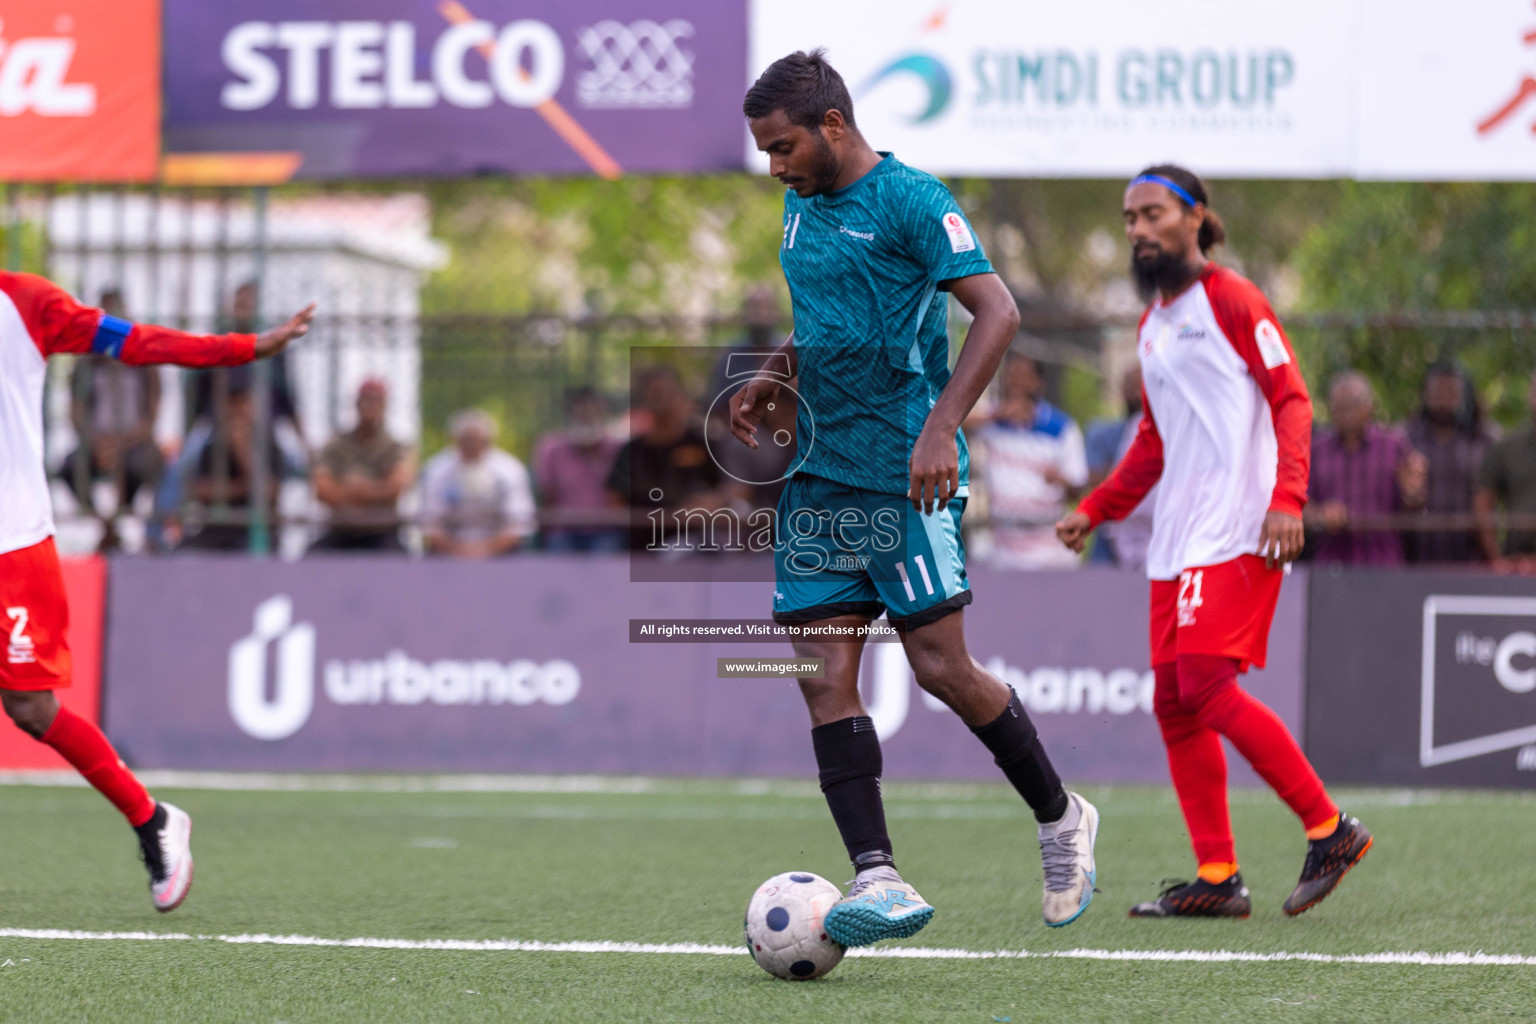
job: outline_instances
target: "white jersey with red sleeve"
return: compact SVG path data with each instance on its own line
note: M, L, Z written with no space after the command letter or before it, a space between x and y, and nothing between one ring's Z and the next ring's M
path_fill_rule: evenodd
M1137 435L1115 472L1079 506L1095 526L1107 519L1122 519L1157 483L1147 573L1153 579L1173 579L1186 569L1220 564L1257 551L1265 514L1272 510L1299 516L1306 500L1312 418L1311 401L1290 346L1271 307L1256 286L1235 272L1209 263L1196 283L1169 302L1160 300L1145 312L1137 335L1142 372L1146 411Z
M39 276L0 271L0 554L35 545L53 534L54 526L44 463L43 406L47 356L57 353L100 353L134 364L171 363L188 366L238 365L254 358L254 334L199 336L150 325L133 323L78 304L60 287Z

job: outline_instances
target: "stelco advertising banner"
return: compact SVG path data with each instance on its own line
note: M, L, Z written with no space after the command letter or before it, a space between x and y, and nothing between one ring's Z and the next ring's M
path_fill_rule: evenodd
M50 181L127 182L154 180L160 164L160 4L155 0L39 0L27 3L7 3L0 8L0 182Z
M740 167L742 81L745 75L746 13L743 4L701 0L181 0L166 0L166 150L180 158L196 153L237 162L287 156L296 178L503 173L597 173L724 170Z
M118 560L112 566L104 726L130 763L149 768L366 771L545 772L814 776L807 713L793 679L720 678L721 657L789 657L789 644L640 638L630 621L701 620L727 625L768 620L771 584L630 583L628 560L531 556L494 564L334 559L281 564L235 559ZM1167 782L1166 758L1151 709L1152 677L1147 665L1146 581L1114 572L1011 574L982 571L972 576L977 601L964 613L973 656L1020 692L1064 777L1081 781ZM883 742L888 778L998 778L990 756L959 719L917 687L899 643L867 645L861 687ZM1267 669L1244 682L1294 727L1300 729L1304 578L1294 578L1284 589ZM1234 755L1233 780L1256 781Z
M851 89L857 123L873 145L934 173L988 176L1127 176L1146 164L1173 160L1211 176L1342 176L1350 171L1353 86L1358 65L1351 5L1332 0L1297 0L1281 5L1180 0L1097 0L1090 4L997 3L990 0L846 0L833 4L755 2L753 6L752 74L787 53L822 46Z
M1413 786L1530 786L1536 782L1536 590L1528 580L1467 574L1428 574L1361 571L1347 574L1315 573L1311 580L1307 706L1307 750L1325 779L1356 783Z

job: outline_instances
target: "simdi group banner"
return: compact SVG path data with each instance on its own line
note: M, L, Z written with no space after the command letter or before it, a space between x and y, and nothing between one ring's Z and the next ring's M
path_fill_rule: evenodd
M39 0L0 4L0 182L56 181L125 182L154 180L160 165L160 5L158 0Z
M129 763L144 767L218 770L532 772L812 777L815 770L807 715L794 680L719 677L719 657L790 657L788 643L634 642L629 620L766 621L772 585L735 583L630 583L627 559L531 556L494 563L336 559L285 564L234 559L117 560L111 578L105 724ZM994 573L980 568L972 578L977 601L965 611L972 654L1021 693L1064 777L1079 781L1166 782L1166 758L1151 709L1152 677L1147 665L1146 580L1114 572ZM917 688L899 643L880 642L866 648L861 688L883 741L887 777L918 779L995 779L990 756L959 719ZM1284 589L1268 669L1246 681L1294 727L1300 728L1305 578L1298 574ZM1256 782L1234 756L1233 780Z
M282 161L297 178L548 173L686 172L740 168L741 102L746 52L746 11L740 0L209 0L165 0L167 62L165 138L167 153L208 159Z
M823 46L851 87L858 124L874 145L934 173L1010 177L1127 177L1150 163L1177 161L1211 177L1352 177L1409 180L1457 179L1536 180L1536 9L1529 0L1445 4L1442 0L1295 0L1281 5L1210 0L1103 0L1074 4L998 3L993 0L842 0L826 4L753 0L751 73L786 53Z

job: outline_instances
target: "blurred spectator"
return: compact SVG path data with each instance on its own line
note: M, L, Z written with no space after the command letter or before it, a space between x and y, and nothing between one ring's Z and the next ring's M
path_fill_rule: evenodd
M1079 557L1056 540L1053 524L1065 513L1067 501L1089 481L1082 431L1070 417L1043 399L1044 380L1038 361L1010 351L1002 369L1002 397L989 412L983 412L969 420L970 435L982 455L982 468L992 523L993 563L1002 567L1028 569L1077 567Z
M778 293L769 285L758 285L750 290L743 301L742 316L743 332L714 366L707 389L709 402L727 389L735 391L744 381L732 376L731 355L768 353L777 349L784 339L779 333L783 315ZM718 417L722 416L723 406L715 405L712 413ZM730 422L727 410L723 415L724 422Z
M1142 420L1142 382L1140 364L1133 364L1121 377L1121 394L1127 413L1122 419L1091 424L1086 434L1085 444L1089 474L1087 487L1094 487L1106 479L1130 447ZM1131 514L1122 521L1103 523L1087 559L1091 563L1116 565L1126 570L1139 572L1145 569L1147 552L1151 535L1152 512L1156 490L1155 486Z
M93 483L104 478L113 482L116 510L128 511L141 488L152 488L164 468L164 459L152 436L161 398L159 367L128 365L104 355L88 354L78 359L71 376L71 420L80 443L63 461L62 476L84 509L98 515L93 498ZM108 289L100 297L101 307L107 314L127 319L120 291ZM117 535L109 520L100 546L103 551L117 547Z
M184 479L191 498L203 508L202 516L189 517L179 548L230 551L246 550L250 542L249 520L253 479L255 414L250 373L230 376L221 416L215 421L206 442L184 454ZM279 485L289 465L270 431L262 447L267 461L266 493L269 522L275 515ZM234 521L207 521L210 517L218 520L226 510Z
M1481 421L1479 404L1467 402L1469 386L1462 370L1450 361L1437 361L1428 368L1422 387L1420 409L1405 425L1410 443L1427 461L1426 512L1431 515L1470 514L1472 509L1478 471L1493 437ZM1407 533L1404 541L1409 562L1471 562L1483 558L1481 541L1475 528L1457 530Z
M270 400L269 419L279 443L290 462L302 464L307 460L308 452L288 373L287 354L265 361L270 368L269 385ZM211 421L222 394L230 385L228 379L238 371L250 374L247 366L193 371L188 373L187 380L191 395L191 421ZM224 330L257 333L261 330L258 306L259 293L257 282L248 280L235 290Z
M1329 425L1314 432L1308 505L1304 514L1309 526L1319 531L1314 552L1315 561L1364 565L1398 565L1404 561L1402 533L1394 530L1349 528L1363 521L1424 508L1426 467L1424 456L1413 450L1404 434L1374 424L1374 400L1370 383L1362 374L1347 370L1335 376L1328 394Z
M357 425L352 431L336 436L321 451L311 477L317 498L331 509L330 522L311 549L320 551L365 550L404 552L400 539L397 503L415 475L410 449L385 432L387 392L383 381L372 379L362 382L356 397Z
M1475 510L1486 519L1501 505L1509 515L1528 519L1536 516L1536 422L1536 373L1531 378L1527 398L1532 420L1490 446L1480 469L1475 500ZM1498 539L1498 529L1486 524L1481 531L1483 551L1496 570L1536 573L1536 531L1525 525L1507 529L1502 546Z
M693 422L694 408L673 369L659 366L643 372L636 383L635 403L650 425L622 446L606 483L610 505L631 510L630 547L636 550L649 550L657 539L668 545L677 537L677 515L692 510L708 512L726 507L729 500L722 487L726 479L710 455L702 430ZM647 515L655 510L663 510L661 537L653 537L654 523ZM694 540L700 536L695 527Z
M428 552L470 558L487 558L512 552L536 529L536 515L529 474L519 459L494 445L498 429L495 419L483 410L473 409L457 413L448 424L454 445L432 457L424 467L422 487L424 541Z
M776 510L779 498L787 484L789 471L799 453L796 441L798 403L796 394L783 388L766 409L758 428L758 448L751 448L743 444L730 432L729 397L714 402L714 414L706 425L711 455L726 478L722 484L731 501L745 515L757 510ZM732 395L754 376L782 365L782 379L789 380L787 358L769 353L736 351L729 355L730 381L723 390Z
M608 411L602 396L589 385L571 389L566 396L566 425L563 430L546 434L536 445L534 463L536 481L544 522L544 548L560 552L598 552L623 550L627 538L624 529L603 525L614 521L614 511L608 501L605 485L618 453L621 443L607 434Z

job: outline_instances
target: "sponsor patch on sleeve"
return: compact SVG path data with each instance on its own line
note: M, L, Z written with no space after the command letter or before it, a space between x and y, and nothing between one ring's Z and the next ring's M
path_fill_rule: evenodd
M1290 362L1290 356L1279 330L1268 318L1260 320L1255 329L1255 338L1261 357L1266 368L1272 369Z
M973 234L962 216L954 211L943 214L941 219L953 253L958 253L972 251L977 247Z

